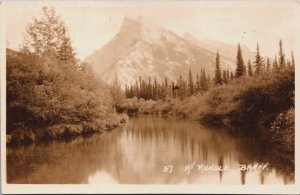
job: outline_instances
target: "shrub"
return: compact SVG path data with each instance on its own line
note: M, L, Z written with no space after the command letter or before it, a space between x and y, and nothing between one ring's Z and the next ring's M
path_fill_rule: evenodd
M115 112L109 88L99 80L95 76L86 66L84 69L78 69L77 65L55 59L51 59L46 57L41 57L13 52L8 49L7 56L7 133L12 136L12 141L25 143L34 141L37 138L44 138L51 139L77 135L88 132L94 132L112 128L120 125L119 117L114 117Z

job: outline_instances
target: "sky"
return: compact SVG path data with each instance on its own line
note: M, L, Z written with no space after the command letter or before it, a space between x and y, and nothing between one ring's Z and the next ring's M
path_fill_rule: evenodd
M296 5L293 1L289 3L281 1L252 1L248 3L244 1L190 1L186 2L182 1L139 1L68 1L52 2L48 1L40 2L36 1L32 2L28 1L24 2L13 1L4 3L6 27L6 43L8 48L17 50L22 42L26 26L32 21L33 17L39 17L41 14L41 7L47 5L54 6L58 14L65 22L68 27L72 42L78 56L81 60L109 42L118 31L125 16L135 17L140 16L144 16L152 20L170 30L180 35L187 32L199 39L208 39L236 45L239 42L244 45L248 46L254 52L258 41L262 54L272 57L278 53L278 41L282 39L285 52L288 53L295 48L295 29L296 23L294 6Z

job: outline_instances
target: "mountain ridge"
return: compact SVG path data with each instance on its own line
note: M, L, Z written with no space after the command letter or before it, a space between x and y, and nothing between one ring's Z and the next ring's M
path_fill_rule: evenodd
M157 82L162 82L166 77L171 81L176 81L180 75L187 76L190 68L195 76L199 73L201 68L204 68L211 77L214 73L214 68L216 51L214 51L210 48L201 47L196 41L187 40L186 36L181 36L146 18L142 17L134 19L125 16L118 32L109 42L100 49L95 51L84 59L85 62L89 63L98 75L110 85L117 76L123 89L127 85L135 82L140 76L145 79L149 77L156 78ZM221 54L221 60L222 68L233 71L235 66L235 59Z

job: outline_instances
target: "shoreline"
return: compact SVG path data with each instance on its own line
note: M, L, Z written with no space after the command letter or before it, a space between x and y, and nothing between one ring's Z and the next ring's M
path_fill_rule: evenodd
M35 129L35 131L30 130L28 131L19 129L14 131L10 134L6 134L6 143L7 147L21 145L19 146L31 144L37 142L41 142L45 143L50 142L54 140L66 140L81 136L86 136L98 133L109 132L116 128L117 128L124 124L128 123L129 116L125 114L119 114L115 116L115 122L106 124L101 127L94 126L92 129L92 125L88 126L83 124L58 124L45 128L47 130L42 131L42 129Z

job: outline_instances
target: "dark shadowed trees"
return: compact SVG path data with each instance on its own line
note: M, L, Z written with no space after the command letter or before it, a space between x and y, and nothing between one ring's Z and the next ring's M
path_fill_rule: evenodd
M192 96L194 93L194 84L192 76L192 74L191 70L189 70L188 83L188 96Z
M257 75L261 74L262 70L262 64L263 60L260 54L259 46L257 42L256 54L254 64L255 62L255 74Z
M286 64L285 59L285 55L283 51L283 47L281 39L279 42L279 54L278 52L279 56L279 66L280 68L284 68Z
M222 83L222 78L220 64L220 56L218 51L217 51L215 63L215 76L214 80L216 85L221 85Z
M248 60L248 76L253 76L253 72L252 67L250 60Z
M236 78L239 78L243 76L243 74L244 76L246 72L245 71L244 61L243 60L241 48L239 43L238 46L238 47L236 59L236 69L235 74Z

